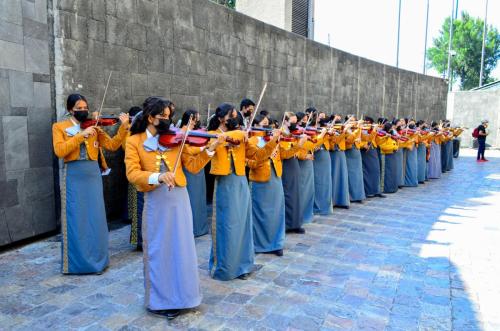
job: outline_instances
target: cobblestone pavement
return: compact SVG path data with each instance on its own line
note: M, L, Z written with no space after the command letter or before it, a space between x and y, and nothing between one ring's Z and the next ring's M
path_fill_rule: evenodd
M196 240L199 259L199 269L204 297L202 305L172 321L147 313L143 306L142 256L127 244L129 226L113 231L110 236L111 264L107 272L100 276L60 276L60 246L56 236L0 255L0 329L50 330L59 329L116 330L166 330L170 329L243 330L319 330L500 330L500 288L498 282L500 271L500 152L488 151L492 162L477 164L471 151L463 150L453 172L417 188L407 188L385 199L377 199L354 205L348 210L336 210L331 217L317 217L314 223L306 226L307 234L287 236L285 256L258 255L257 262L265 266L247 281L237 280L226 282L214 281L208 276L207 265L211 237L205 236Z

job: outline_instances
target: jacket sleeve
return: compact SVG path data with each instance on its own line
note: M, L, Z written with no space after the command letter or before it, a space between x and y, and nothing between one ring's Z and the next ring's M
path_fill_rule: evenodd
M201 171L205 166L211 159L207 151L205 150L197 154L193 154L189 149L184 148L181 157L182 164L188 172L195 174Z
M59 125L55 123L52 128L54 152L58 158L65 158L69 154L79 147L79 145L85 140L84 136L80 133L76 134L75 136L71 137L67 140L65 140L65 136L64 132Z
M260 161L268 159L271 155L275 148L277 144L275 141L270 141L266 143L264 147L260 148L253 144L249 142L251 141L247 141L246 146L246 159Z
M281 146L280 147L280 158L283 160L289 159L294 157L298 151L298 147L295 145L290 148L291 149L286 149Z
M150 171L146 171L142 170L138 148L132 139L127 139L125 154L126 175L129 182L135 185L138 189L140 191L144 192L153 190L157 185L149 185L149 177L154 173Z
M128 133L127 127L129 127L128 126L124 124L121 124L117 133L113 138L109 137L109 135L100 128L97 128L98 136L98 140L100 145L107 150L111 151L115 151L119 149L122 144L122 141L127 138L126 137Z

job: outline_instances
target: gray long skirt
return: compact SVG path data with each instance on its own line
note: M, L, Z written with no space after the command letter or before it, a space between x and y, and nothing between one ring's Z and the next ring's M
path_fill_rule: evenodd
M283 161L283 170L282 181L285 200L285 211L286 229L289 230L302 228L303 222L303 213L300 190L300 179L301 173L298 159L294 157Z
M283 249L285 237L285 202L283 188L281 178L277 177L273 165L271 165L271 176L268 182L250 182L250 187L252 199L254 246L257 253L270 252L277 250Z
M314 217L313 212L315 188L314 185L314 169L312 160L299 160L300 172L300 191L301 195L300 200L302 204L303 216L303 223L311 223Z
M313 164L314 166L314 184L315 188L314 201L314 214L327 215L332 213L332 191L331 168L331 162L329 152L323 148L315 152Z
M104 202L101 172L97 161L89 161L82 160L65 163L61 188L61 204L62 260L62 274L84 274L101 272L109 265L108 240L108 230Z
M398 186L400 187L404 186L404 173L405 175L404 166L405 168L404 159L404 153L403 148L399 148L394 154L396 158L397 163L396 172L395 176L398 182Z
M418 166L417 174L417 178L419 183L423 183L426 179L426 170L427 166L426 157L426 152L427 152L425 144L422 143L418 145L417 154L417 168Z
M346 159L344 151L336 149L338 150L330 151L331 167L332 189L332 205L335 206L345 207L349 207L350 203L349 197L349 193L348 172Z
M144 206L142 222L145 301L147 308L151 310L179 309L190 308L198 306L202 300L198 272L198 264L192 225L192 214L187 189L183 187L175 187L170 191L166 185L162 185L154 190L144 194Z
M453 140L451 140L446 143L447 147L447 159L448 157L447 164L447 171L451 171L454 167L453 161L454 162L453 158L454 154L453 147Z
M361 151L363 170L363 177L365 193L368 196L373 196L381 193L381 180L380 182L381 174L379 154L377 149L370 148L369 150L364 149Z
M214 279L223 280L229 280L234 279L243 274L250 273L254 267L254 247L252 217L252 209L250 192L246 176L240 176L233 173L229 175L216 177L214 190L212 226L212 247L209 264L211 275Z
M431 179L436 179L441 177L442 170L441 157L441 149L440 145L436 144L435 142L431 142L430 158L428 164L428 178Z
M354 147L350 149L345 151L348 173L349 192L351 201L361 201L366 199L365 191L364 188L363 171L361 153L357 148Z
M405 177L404 186L410 187L414 187L418 186L418 161L417 156L418 152L415 146L412 150L404 149L405 169Z
M209 229L207 216L206 191L205 170L203 169L199 172L195 174L191 173L185 169L184 170L185 175L187 182L187 187L193 218L193 232L195 237L201 236L207 234Z
M383 186L381 191L384 193L394 193L398 191L399 185L399 173L398 169L399 165L399 161L396 153L391 154L381 154L382 166L382 175L381 182Z

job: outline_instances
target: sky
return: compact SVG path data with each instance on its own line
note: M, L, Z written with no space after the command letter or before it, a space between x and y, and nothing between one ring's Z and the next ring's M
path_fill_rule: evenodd
M328 45L328 35L330 35L330 46L363 57L390 65L396 66L398 8L400 0L315 0L314 27L314 40ZM424 57L425 28L427 0L402 0L399 60L399 67L404 69L422 73ZM450 15L452 10L452 0L430 0L429 7L429 22L427 48L432 47L432 40L437 37L444 19ZM458 12L466 11L474 17L484 18L486 0L458 0ZM489 0L487 24L495 26L500 31L500 0ZM500 80L500 65L498 64L492 75ZM428 69L426 74L440 76L436 71Z

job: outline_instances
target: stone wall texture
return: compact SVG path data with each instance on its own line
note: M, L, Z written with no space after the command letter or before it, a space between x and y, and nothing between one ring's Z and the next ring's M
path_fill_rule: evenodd
M334 49L264 23L205 0L48 0L0 0L0 195L0 245L52 230L57 227L54 199L54 185L57 193L57 167L51 145L51 123L65 116L64 102L69 93L79 92L87 96L93 109L98 109L109 72L113 73L104 108L105 113L118 113L140 104L149 95L163 95L175 102L179 111L193 107L205 113L208 104L214 106L222 102L238 103L244 97L257 98L265 81L269 85L262 105L277 116L284 111L302 111L310 105L329 112L353 113L359 115L408 116L431 119L443 119L446 109L446 84L443 80L391 67ZM123 210L126 183L123 170L123 152L107 155L114 172L104 180L108 215L119 215Z
M49 54L51 35L50 21L47 13L48 5L46 0L23 1L19 0L0 0L0 246L27 238L56 229L57 225L55 212L53 155L51 144L51 125L55 117L51 94L51 79Z

